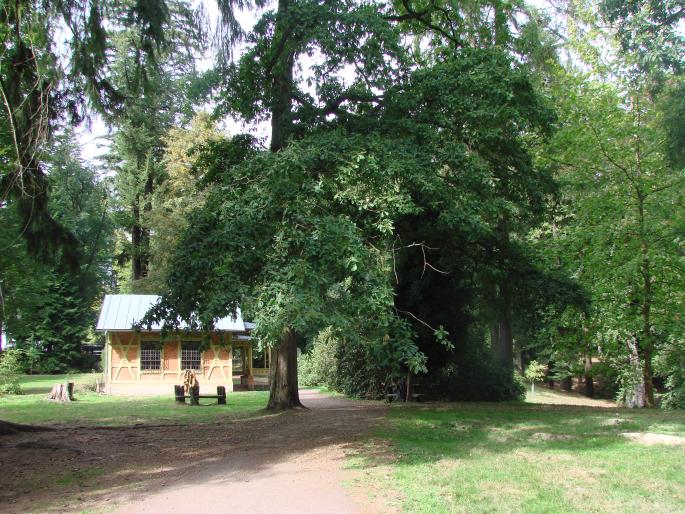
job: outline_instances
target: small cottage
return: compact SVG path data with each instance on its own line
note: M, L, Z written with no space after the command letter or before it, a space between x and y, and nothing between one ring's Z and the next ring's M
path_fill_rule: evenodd
M134 326L160 298L155 295L105 295L96 330L104 332L106 341L103 353L103 372L106 392L110 394L159 394L172 392L174 384L179 384L182 372L187 369L195 371L202 389L215 389L217 385L225 386L228 392L235 388L254 389L256 374L258 383L265 384L265 378L268 374L268 360L260 355L255 356L250 332L254 325L242 321L239 311L235 319L228 317L217 321L210 335L210 345L201 350L203 334L184 331L162 336L160 326L153 326L151 330L135 330ZM258 363L258 369L253 366L255 359Z

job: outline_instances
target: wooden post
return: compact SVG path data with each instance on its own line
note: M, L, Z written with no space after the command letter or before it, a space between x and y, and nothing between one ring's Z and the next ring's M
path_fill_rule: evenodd
M190 388L190 397L191 395L190 401L191 405L199 405L199 385Z
M67 385L67 394L70 402L74 400L74 383L72 382L68 382Z
M253 372L252 373L253 363L253 358L252 345L250 342L247 348L247 374L248 376L252 376Z
M413 376L411 372L407 372L406 385L406 397L404 401L409 402L413 400Z
M175 385L174 387L175 401L180 403L184 403L185 405L184 389L182 385Z
M226 400L226 390L224 386L217 386L217 390L218 402L219 405L224 405L227 403Z

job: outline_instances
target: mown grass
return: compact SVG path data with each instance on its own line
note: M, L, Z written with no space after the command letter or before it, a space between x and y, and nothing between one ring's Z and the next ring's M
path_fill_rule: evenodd
M173 423L201 423L225 421L259 415L266 405L269 392L263 391L228 393L227 399L228 405L217 405L215 400L202 400L199 407L177 404L172 395L127 397L102 395L76 388L75 401L64 404L47 400L46 396L53 384L69 380L79 384L89 384L94 381L97 374L84 374L70 376L48 375L38 375L22 377L22 387L25 392L34 392L30 394L0 396L0 419L19 423L34 424L53 424L121 426L142 423L168 424Z
M685 437L685 413L522 403L493 404L479 403L415 406L392 406L387 425L376 433L374 442L351 463L360 469L364 481L373 480L381 486L376 488L403 510L414 513L499 512L549 513L594 512L685 512L685 446L658 444L649 446L629 439L622 434L654 433Z
M81 385L86 385L90 386L95 384L96 379L101 379L102 374L98 372L96 373L79 373L55 375L22 375L19 381L23 394L33 394L48 393L54 384L70 382L74 382L76 386Z

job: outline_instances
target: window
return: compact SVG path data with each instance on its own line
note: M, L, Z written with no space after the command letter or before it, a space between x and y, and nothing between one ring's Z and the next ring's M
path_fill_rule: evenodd
M141 342L141 371L159 371L161 368L161 345L157 342Z
M199 349L199 343L195 342L182 342L181 363L181 370L192 370L197 371L201 370L201 353Z

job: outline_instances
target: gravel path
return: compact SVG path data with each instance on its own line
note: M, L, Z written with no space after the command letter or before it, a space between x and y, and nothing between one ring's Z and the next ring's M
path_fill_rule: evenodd
M22 477L10 474L13 479L0 494L0 512L77 512L85 510L125 513L207 513L211 512L346 513L370 512L378 509L366 503L366 498L341 484L353 475L342 467L346 451L356 447L360 439L383 419L387 408L382 403L355 401L325 396L313 391L301 391L301 402L310 410L298 410L226 424L214 424L103 429L78 428L68 433L34 435L26 440L37 448L21 447L22 441L13 437L13 443L2 450L10 470L25 469L26 478L45 473L78 476L94 466L107 470L100 476L86 476L61 491L55 491L53 487L27 487Z

